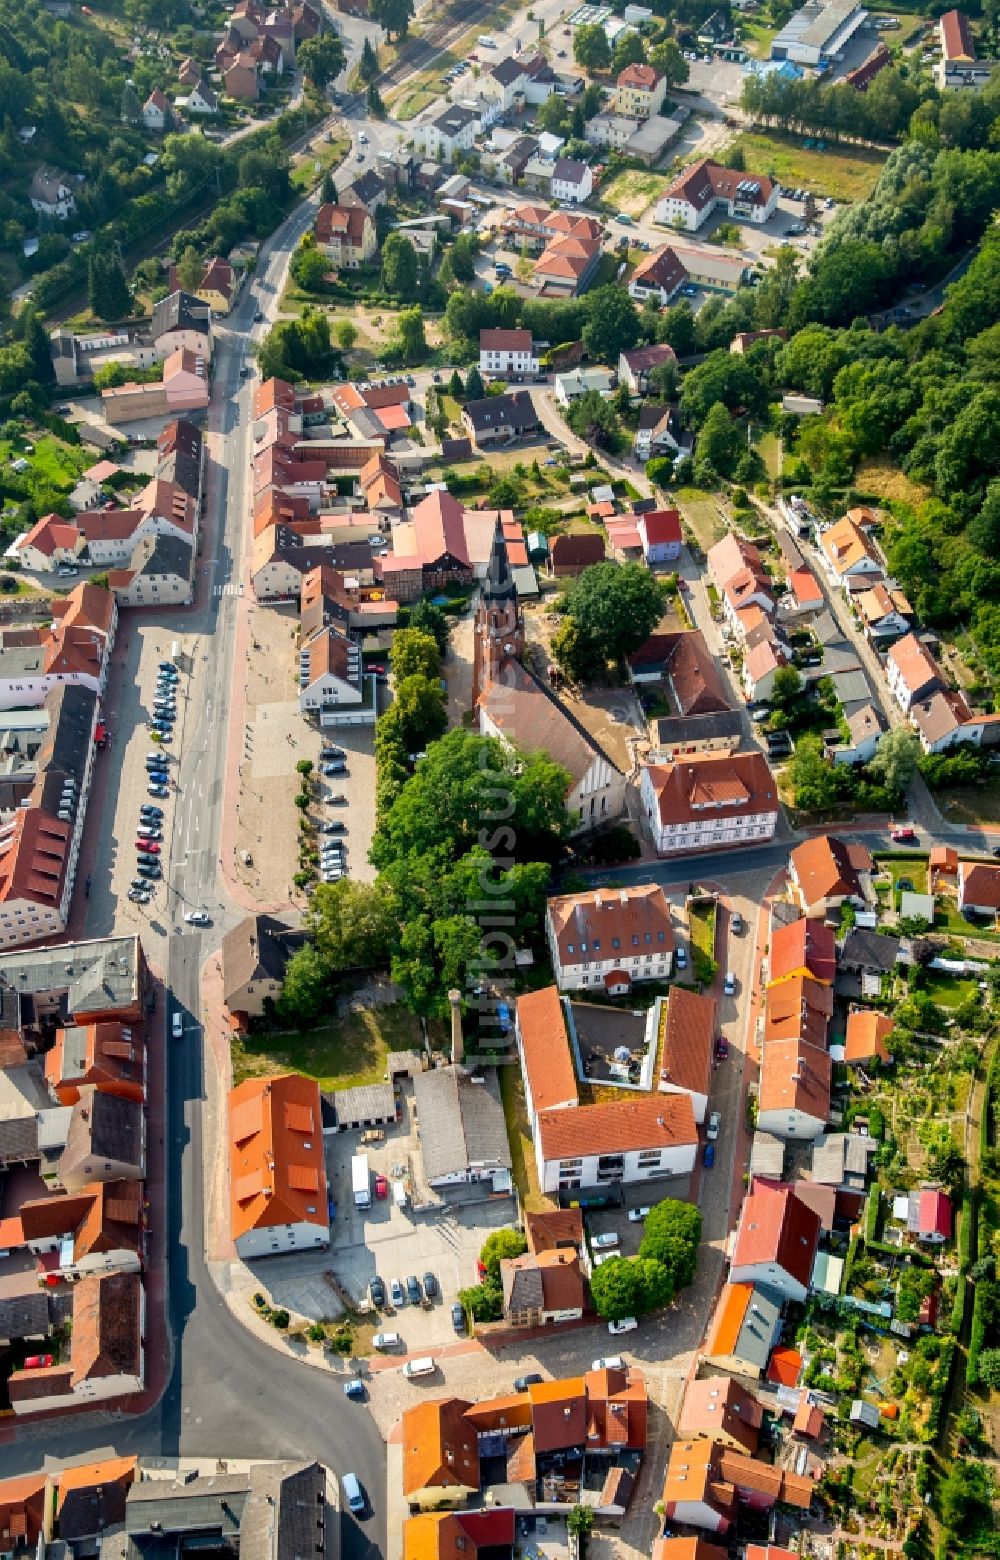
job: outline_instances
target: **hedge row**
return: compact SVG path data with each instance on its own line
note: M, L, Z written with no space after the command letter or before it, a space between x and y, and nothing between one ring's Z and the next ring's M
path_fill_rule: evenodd
M942 1342L937 1373L931 1397L930 1408L922 1439L931 1441L936 1439L940 1430L941 1418L953 1364L956 1345L956 1341L951 1337Z

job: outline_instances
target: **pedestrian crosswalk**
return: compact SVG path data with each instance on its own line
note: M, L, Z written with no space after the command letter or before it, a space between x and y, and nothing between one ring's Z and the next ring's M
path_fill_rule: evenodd
M213 589L213 595L219 597L224 595L229 596L235 596L242 595L243 591L243 584L231 581L223 584L216 584Z

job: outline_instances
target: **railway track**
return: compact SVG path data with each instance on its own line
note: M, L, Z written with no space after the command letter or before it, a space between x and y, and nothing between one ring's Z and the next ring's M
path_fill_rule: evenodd
M408 39L399 52L391 67L381 74L379 81L380 88L401 85L409 77L427 68L436 56L442 52L464 32L470 24L483 15L483 0L459 0L448 8L445 16L419 35Z

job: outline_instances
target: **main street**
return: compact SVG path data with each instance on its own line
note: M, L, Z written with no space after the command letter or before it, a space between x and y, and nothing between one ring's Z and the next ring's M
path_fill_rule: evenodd
M172 1372L162 1402L142 1417L100 1416L58 1419L25 1431L2 1450L5 1473L14 1474L36 1467L41 1453L50 1465L87 1455L138 1452L147 1457L319 1458L339 1473L355 1470L372 1496L373 1514L364 1525L344 1514L344 1552L349 1558L385 1554L385 1452L373 1419L344 1397L339 1382L276 1351L242 1327L218 1292L205 1261L202 1144L203 1061L199 982L203 961L238 914L225 900L218 867L238 596L213 590L214 583L239 579L247 535L246 510L253 380L242 376L258 308L265 316L260 332L275 313L290 255L314 215L315 198L300 205L262 248L255 278L217 334L208 429L207 506L197 605L189 615L143 614L140 622L183 634L191 659L188 713L178 763L165 910L142 931L148 959L164 974L170 1003L185 1013L185 1039L168 1044L166 1127L168 1149L169 1321L173 1342ZM116 826L119 786L113 782L104 787L104 813L91 822L104 842L127 837L130 825ZM87 934L106 935L113 907L96 895L88 907ZM185 927L180 912L193 903L208 908L216 925L204 934ZM127 734L120 726L108 762L120 765ZM130 652L137 655L140 633L135 632Z

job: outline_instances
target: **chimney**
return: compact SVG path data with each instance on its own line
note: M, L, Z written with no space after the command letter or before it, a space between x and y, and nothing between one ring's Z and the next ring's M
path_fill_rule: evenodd
M451 1010L451 1062L453 1066L460 1066L464 1060L464 1045L460 1002L461 994L456 988L448 991L448 998Z

